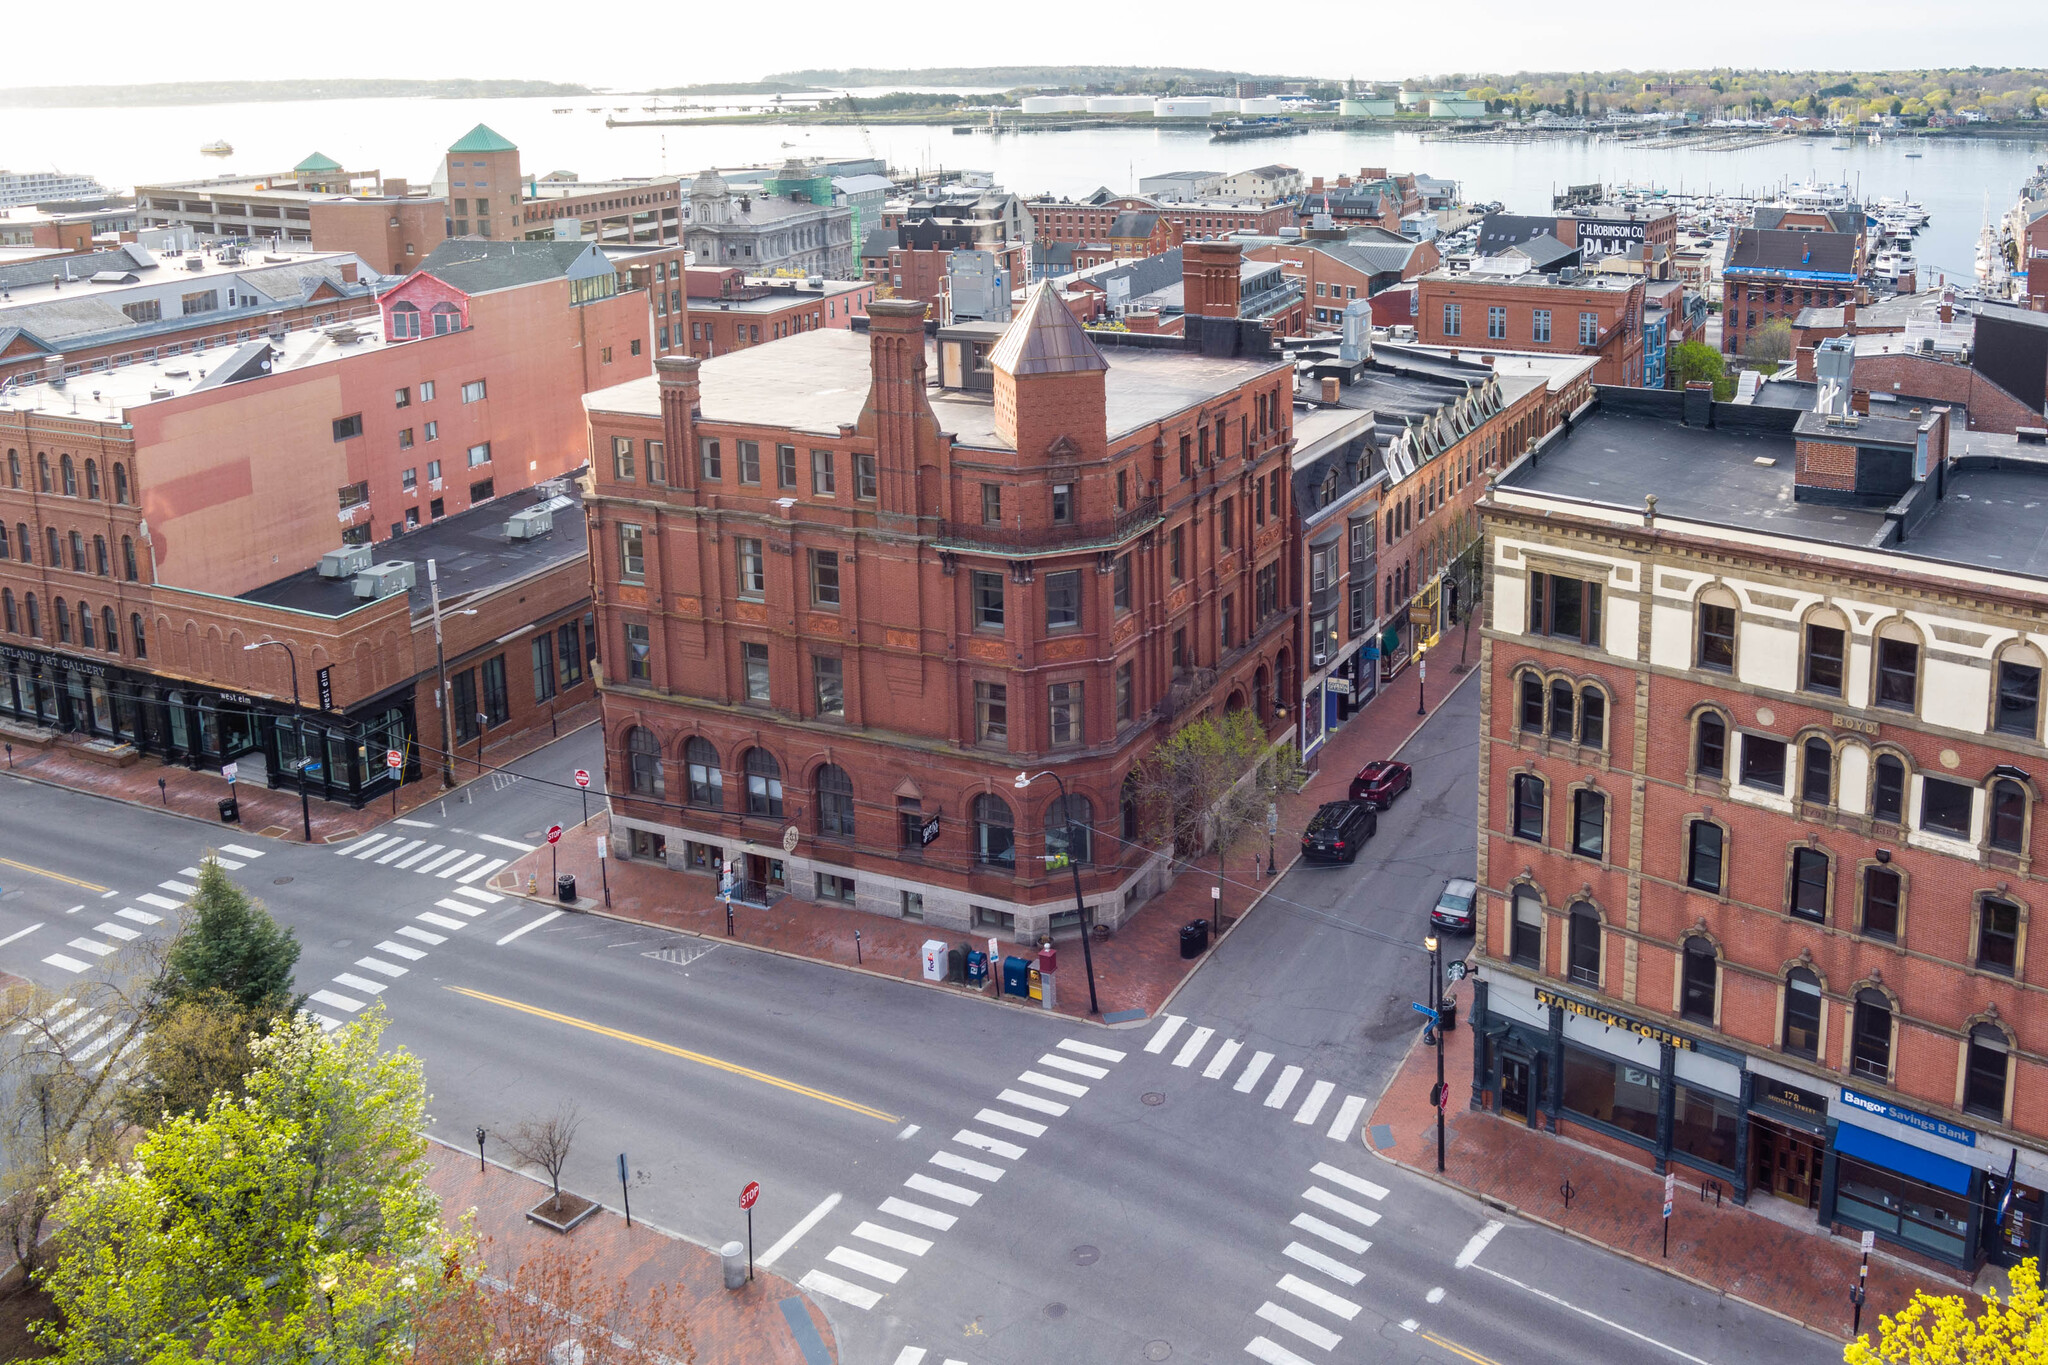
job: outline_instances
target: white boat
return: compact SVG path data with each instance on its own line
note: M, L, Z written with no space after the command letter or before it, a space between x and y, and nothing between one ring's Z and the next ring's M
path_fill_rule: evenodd
M1895 249L1879 250L1872 264L1871 273L1874 278L1897 287L1903 277L1917 275L1917 262L1910 253Z
M218 139L212 142L205 144L199 149L202 154L214 156L228 156L233 154L233 146L224 139Z
M1881 143L1883 139L1881 131L1873 129L1868 136L1868 141L1872 144L1876 144Z

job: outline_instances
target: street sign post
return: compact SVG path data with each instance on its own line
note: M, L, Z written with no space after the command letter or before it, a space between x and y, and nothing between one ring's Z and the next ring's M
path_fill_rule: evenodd
M587 790L590 784L590 775L588 771L580 768L574 771L574 780L579 788L582 801L582 815L584 823L588 822Z
M618 1173L622 1188L622 1198L627 1227L631 1228L630 1198L628 1176L628 1164L627 1155L623 1152L618 1155Z
M742 1192L739 1198L740 1207L747 1212L748 1232L748 1277L751 1282L753 1276L753 1229L752 1210L760 1192L759 1182L749 1182Z
M611 908L608 881L608 841L606 836L600 835L597 839L597 855L599 859L604 898L607 909Z
M1858 1283L1850 1292L1853 1313L1852 1324L1852 1336L1860 1335L1860 1316L1867 1294L1868 1257L1874 1248L1875 1234L1867 1229L1861 1235L1861 1258Z
M221 770L222 776L232 785L237 781L238 764L232 761L225 764Z
M551 854L551 877L557 878L555 884L559 895L558 844L563 832L562 826L558 824L552 824L546 834L546 841L550 848Z
M1675 1172L1667 1172L1664 1185L1664 1198L1662 1211L1663 1231L1663 1256L1668 1259L1669 1249L1669 1229L1674 1203L1676 1183Z
M1439 1019L1439 1014L1437 1010L1423 1004L1411 1002L1411 1009L1427 1017L1431 1024L1437 1023Z

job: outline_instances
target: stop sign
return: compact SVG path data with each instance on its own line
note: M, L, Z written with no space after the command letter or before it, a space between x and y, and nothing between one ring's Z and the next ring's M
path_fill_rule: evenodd
M587 788L590 782L590 775L587 770L579 769L574 772L574 780L579 787Z
M739 1207L744 1210L751 1208L757 1200L760 1190L759 1182L750 1182L743 1190L739 1198Z
M550 826L546 834L546 842L551 845L558 843L563 833L563 827L558 824Z

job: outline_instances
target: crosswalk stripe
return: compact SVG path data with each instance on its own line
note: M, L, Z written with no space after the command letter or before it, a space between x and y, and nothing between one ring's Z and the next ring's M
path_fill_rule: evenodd
M1089 1087L1068 1082L1033 1071L1027 1071L1019 1075L1019 1081L1036 1085L1056 1093L1078 1098L1084 1096L1088 1091Z
M91 1006L81 1008L47 1028L46 1032L56 1034L60 1036L80 1019L84 1018L92 1012ZM52 1010L53 1015L58 1011Z
M189 897L196 894L196 885L171 879L157 883L160 889L168 890Z
M898 1283L905 1273L905 1268L859 1251L842 1246L836 1246L826 1254L826 1261L866 1274L890 1284Z
M1146 1052L1156 1054L1163 1051L1185 1021L1182 1016L1165 1015L1160 1027L1145 1047Z
M948 1231L957 1221L957 1216L936 1210L892 1196L884 1199L878 1207L879 1212L940 1231Z
M198 878L201 874L197 867L187 867L180 870L178 875L182 877Z
M1285 1330L1327 1351L1331 1349L1342 1340L1341 1335L1325 1328L1268 1300L1257 1311L1256 1316Z
M374 995L379 994L386 988L384 983L372 981L366 978L349 973L341 973L332 978L339 984Z
M1318 1187L1312 1187L1303 1194L1304 1199L1369 1227L1377 1223L1381 1216L1375 1211L1337 1196Z
M870 1310L883 1298L880 1293L814 1269L805 1274L799 1282L799 1287L817 1294L823 1294L864 1310Z
M1375 1200L1384 1200L1390 1192L1388 1188L1325 1163L1319 1163L1312 1168L1312 1174L1322 1179L1344 1186L1357 1193Z
M1026 1109L1056 1117L1062 1116L1068 1112L1069 1106L1031 1094L1011 1089L1004 1089L998 1096L1001 1101Z
M1350 1286L1355 1286L1364 1278L1362 1272L1314 1249L1297 1242L1292 1242L1283 1250L1283 1254L1299 1263L1319 1271Z
M447 941L445 936L434 934L411 925L405 925L398 928L395 933L399 935L410 937L434 945L439 945Z
M485 907L448 897L444 897L436 902L437 907L454 911L464 915L474 917L484 913Z
M451 848L431 860L421 864L413 870L423 875L429 873L441 864L455 858L466 856L465 850L457 848Z
M67 946L75 948L101 956L111 955L115 950L113 946L91 939L80 937L72 939Z
M315 1001L352 1013L363 1008L364 1002L323 989L312 993L308 998Z
M373 855L389 849L403 842L403 836L373 836L366 839L349 853L351 857L358 860L366 859Z
M456 894L469 897L485 904L494 904L501 903L505 898L500 895L465 885L459 885L453 888Z
M1320 1237L1355 1254L1361 1254L1370 1249L1372 1242L1303 1212L1291 1220L1291 1226Z
M518 841L493 835L480 833L475 837L523 853L535 851L535 847Z
M1359 1305L1289 1273L1283 1276L1276 1287L1347 1321L1354 1320L1360 1309Z
M1275 1057L1269 1052L1260 1051L1255 1053L1251 1061L1234 1085L1233 1090L1239 1093L1250 1093Z
M425 840L413 840L403 842L383 853L376 859L377 865L385 865L413 850L423 846Z
M501 859L493 859L460 876L457 880L463 883L470 883L488 876L506 865L507 860Z
M1185 1068L1198 1056L1216 1030L1210 1027L1197 1027L1172 1061L1174 1066Z
M239 870L247 865L243 861L217 856L213 859L222 869L232 871Z
M395 978L406 974L409 969L371 957L358 959L354 965Z
M1014 1117L1001 1111L985 1108L975 1115L977 1121L1035 1138L1043 1135L1047 1130L1046 1125Z
M143 903L163 909L175 911L184 908L184 902L171 899L151 892L139 895L136 899Z
M927 1353L925 1348L912 1346L905 1346L896 1358L892 1365L921 1365Z
M309 1018L313 1019L326 1032L332 1032L344 1026L344 1021L332 1018L314 1011L301 1011Z
M1003 1168L972 1160L942 1149L928 1159L931 1164L992 1183L1000 1180L1004 1173Z
M1107 1068L1093 1064L1077 1061L1057 1053L1047 1053L1040 1057L1037 1064L1097 1080L1104 1078L1109 1074Z
M1245 1348L1246 1352L1269 1365L1310 1365L1305 1359L1264 1337L1260 1336L1254 1338Z
M410 961L416 961L426 956L423 951L405 946L386 940L376 945L377 950L390 953L405 958Z
M122 908L115 912L116 917L133 921L148 926L152 926L162 922L162 917L151 913L130 908Z
M1027 1149L1019 1145L970 1130L962 1129L955 1134L953 1141L1008 1159L1017 1159L1025 1155Z
M225 843L219 846L221 851L235 854L242 857L254 859L264 856L264 850L251 849L232 843Z
M485 854L469 854L461 860L447 865L434 874L438 878L445 879L471 866L484 860Z
M396 865L401 869L409 869L413 863L443 850L446 846L438 844L430 844L425 848L407 856Z
M863 1222L853 1230L853 1236L885 1246L906 1254L920 1256L924 1255L933 1244L930 1240L921 1238L870 1222Z
M1328 1132L1328 1136L1341 1142L1348 1142L1355 1131L1366 1105L1366 1101L1363 1097L1352 1095L1346 1097L1339 1109L1337 1116Z
M428 911L421 913L415 917L424 922L452 930L458 930L464 927L466 922L457 920Z
M1320 1080L1315 1082L1307 1099L1296 1115L1294 1121L1299 1124L1312 1124L1319 1116L1335 1088L1334 1083L1326 1080Z
M1201 1074L1207 1079L1220 1079L1241 1048L1241 1044L1235 1040L1226 1040L1219 1048L1216 1054Z
M60 1027L59 1033L66 1048L75 1047L96 1032L112 1023L112 1017L107 1015L98 1015L78 1027L67 1032Z
M904 1183L905 1187L955 1203L970 1206L978 1202L981 1196L979 1192L936 1180L919 1173L914 1173Z
M82 1062L93 1056L113 1042L119 1035L116 1030L110 1029L100 1034L94 1041L70 1055L74 1062Z
M1125 1052L1069 1039L1063 1039L1056 1045L1061 1049L1105 1061L1114 1062L1120 1061L1127 1055Z
M1303 1073L1303 1068L1293 1065L1287 1065L1283 1070L1273 1089L1264 1102L1264 1107L1277 1108L1284 1106Z
M96 931L124 941L132 941L140 936L140 931L126 926L115 924L109 921L104 921L94 926Z

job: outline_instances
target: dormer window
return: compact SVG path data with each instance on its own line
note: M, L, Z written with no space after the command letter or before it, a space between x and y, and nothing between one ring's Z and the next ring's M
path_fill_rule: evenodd
M392 306L389 313L389 338L395 340L418 338L421 334L420 312L416 305L406 301L400 301Z

